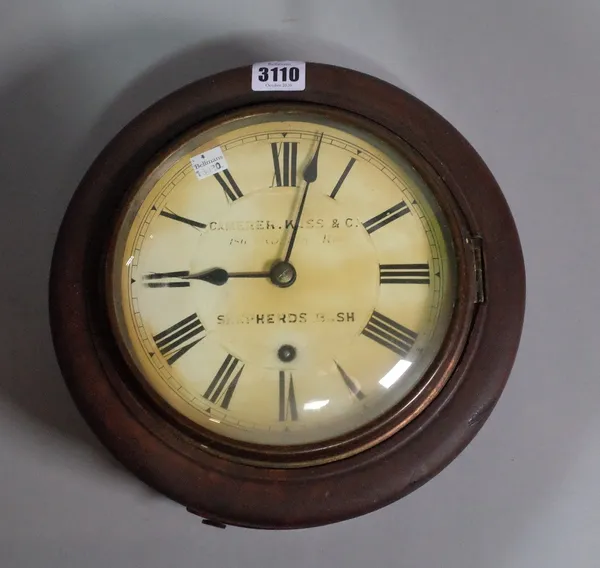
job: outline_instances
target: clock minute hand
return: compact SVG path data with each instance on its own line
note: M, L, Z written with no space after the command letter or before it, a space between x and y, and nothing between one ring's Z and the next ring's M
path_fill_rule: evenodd
M293 225L291 237L286 254L284 258L284 262L289 262L296 238L300 222L310 185L317 179L318 171L318 158L323 136L323 133L321 133L316 150L310 162L305 169L303 173L303 178L306 184L304 190L294 225Z

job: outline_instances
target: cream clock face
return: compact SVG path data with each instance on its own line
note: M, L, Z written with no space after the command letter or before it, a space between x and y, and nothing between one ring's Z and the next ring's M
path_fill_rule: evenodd
M437 354L448 329L456 294L454 254L444 219L428 187L408 162L369 132L319 111L301 109L248 114L213 125L183 139L140 180L116 233L108 272L113 327L126 357L148 387L180 414L202 427L237 441L271 445L310 444L346 434L376 419L412 395Z

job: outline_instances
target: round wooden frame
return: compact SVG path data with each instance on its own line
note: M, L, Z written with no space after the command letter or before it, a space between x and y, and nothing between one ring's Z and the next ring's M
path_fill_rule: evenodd
M426 105L396 87L361 73L327 65L308 63L306 90L298 92L252 92L250 67L236 69L193 83L161 100L126 126L98 157L82 181L66 213L56 245L50 281L50 309L54 343L61 368L77 406L103 444L140 479L210 521L260 528L299 528L335 522L372 511L408 494L440 471L468 444L490 413L503 390L516 354L524 316L525 278L521 248L511 213L495 180L477 153L453 127ZM306 449L307 467L289 468L291 450L269 467L255 467L257 448L236 449L247 463L227 458L227 451L206 451L185 424L170 420L131 376L132 370L123 358L112 333L105 306L104 268L112 230L130 190L145 167L178 136L200 124L249 105L283 103L314 103L349 112L370 121L402 144L406 156L440 193L448 196L445 213L450 214L453 236L459 262L459 308L436 372L447 373L443 387L409 423L401 423L398 416L368 433L373 443L361 446L333 462L327 449ZM348 448L359 447L350 439L345 442ZM482 268L482 280L472 273ZM212 440L218 450L222 441ZM472 246L481 241L481 249Z

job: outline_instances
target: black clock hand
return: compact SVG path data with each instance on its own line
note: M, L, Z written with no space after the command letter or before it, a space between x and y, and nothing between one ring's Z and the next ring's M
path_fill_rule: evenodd
M270 276L270 272L246 272L230 273L222 268L214 268L210 270L195 274L191 274L183 278L188 279L200 280L219 286L223 285L231 278L267 278Z
M201 280L214 285L221 286L225 284L230 278L268 278L271 272L248 272L230 273L226 270L222 268L214 268L200 273L191 274L187 271L182 271L163 273L152 273L145 276L144 280L178 279L183 280ZM177 287L177 284L164 284L164 286Z
M323 136L323 133L321 133L316 150L310 162L303 172L303 178L306 184L304 190L295 222L293 226L290 242L286 254L284 258L284 262L289 262L298 231L299 225L304 207L310 185L317 179L318 167L317 169L319 152Z

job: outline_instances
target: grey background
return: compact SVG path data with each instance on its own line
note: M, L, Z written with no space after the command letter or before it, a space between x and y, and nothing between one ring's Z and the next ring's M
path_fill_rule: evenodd
M600 535L600 376L599 288L600 202L598 172L600 141L600 6L596 0L392 0L373 2L255 0L251 2L168 0L1 0L0 5L0 292L0 565L4 567L231 567L380 566L469 568L598 566L597 545ZM97 152L136 113L177 86L221 69L264 59L314 60L348 66L382 77L414 93L449 119L478 149L503 188L520 230L528 274L528 304L522 345L507 389L489 422L469 448L437 478L402 501L370 515L326 528L284 533L211 529L130 477L97 443L71 404L55 361L48 329L46 288L51 251L58 226L75 186Z

